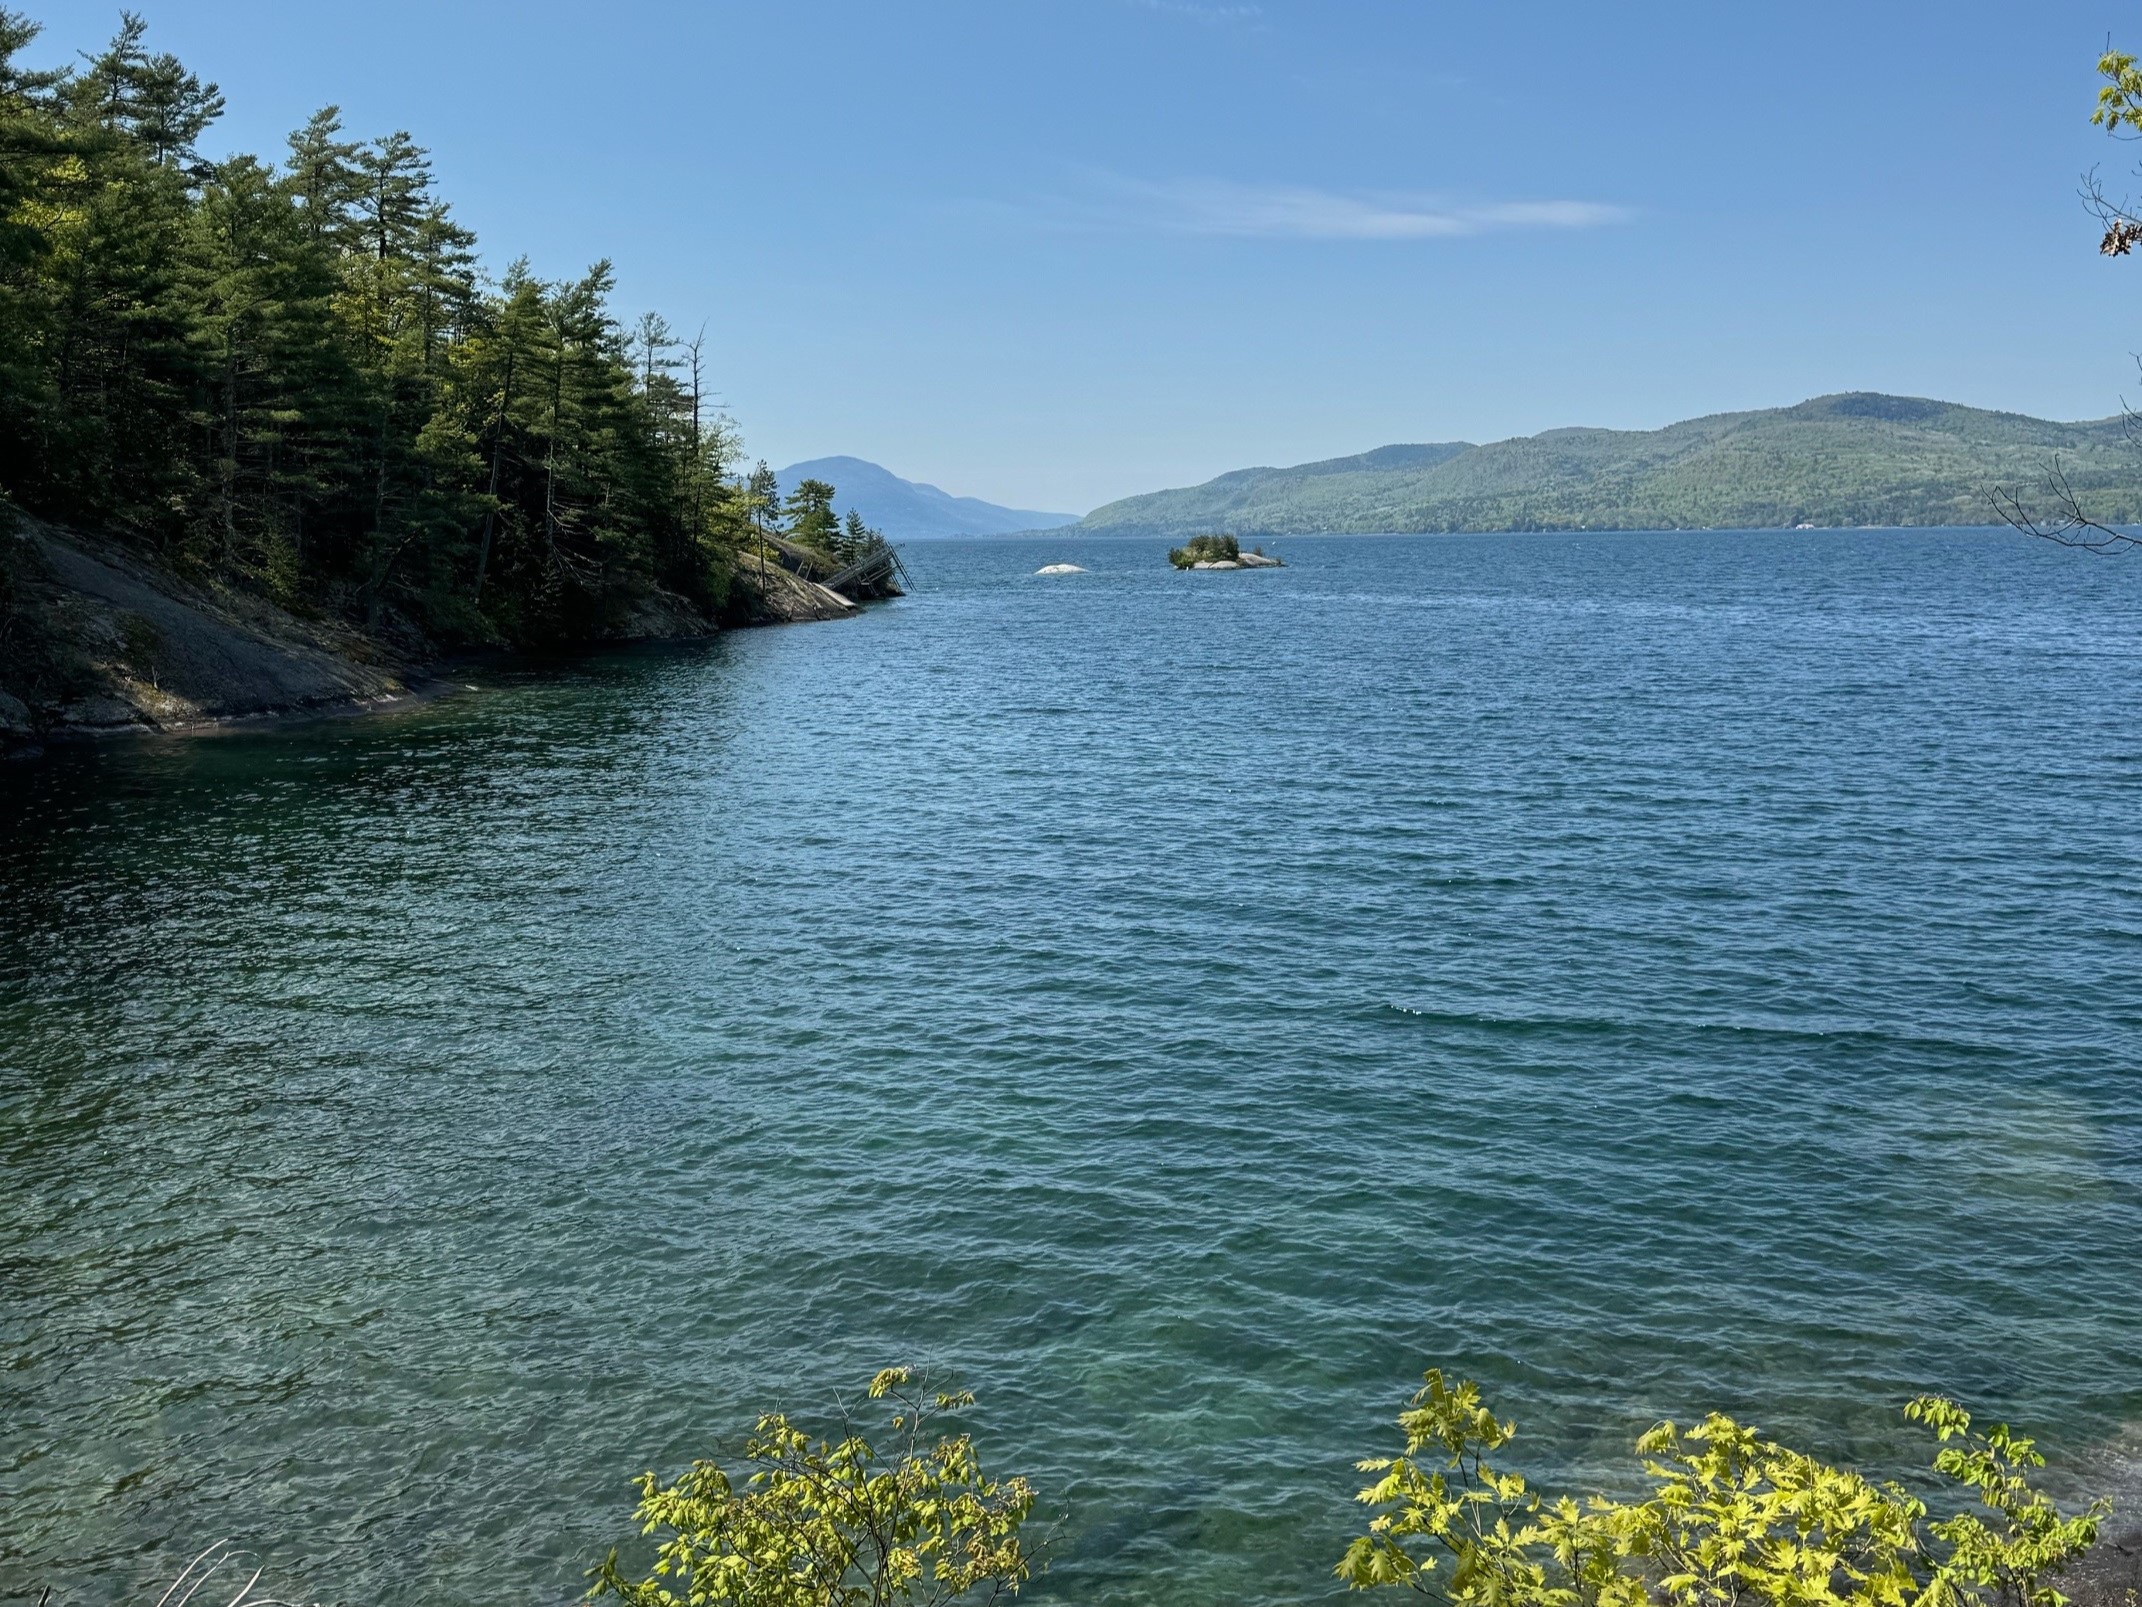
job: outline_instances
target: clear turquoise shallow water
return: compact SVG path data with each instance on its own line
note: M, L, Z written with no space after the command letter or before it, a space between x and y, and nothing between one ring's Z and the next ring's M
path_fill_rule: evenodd
M55 1582L69 1601L118 1600L220 1534L245 1538L292 1593L357 1603L564 1601L627 1517L634 1471L679 1465L772 1404L816 1405L894 1359L951 1367L981 1392L984 1451L1036 1477L1059 1530L1048 1600L1267 1603L1326 1597L1356 1475L1420 1368L1441 1361L1485 1378L1547 1474L1598 1478L1651 1420L1719 1406L1883 1467L1920 1458L1894 1409L1928 1386L2028 1419L2069 1463L2106 1476L2142 1423L2142 715L2142 569L1980 533L1297 540L1284 573L1173 576L1155 544L1054 541L912 548L918 595L856 621L475 677L481 692L374 719L61 756L0 778L0 1596Z

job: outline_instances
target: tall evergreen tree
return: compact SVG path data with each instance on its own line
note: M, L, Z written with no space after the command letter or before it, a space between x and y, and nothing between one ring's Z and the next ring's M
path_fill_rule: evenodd
M349 249L358 195L362 179L357 163L359 143L341 139L340 107L329 106L315 113L288 141L290 156L288 175L291 194L309 236L339 251Z
M867 526L859 511L851 508L847 513L843 522L839 546L840 556L844 559L852 559L860 555L882 538Z
M789 538L796 542L831 554L836 551L840 532L840 522L832 506L838 490L832 485L818 479L807 478L800 481L787 499L785 511Z
M681 344L658 315L619 322L608 262L566 282L542 282L520 261L487 282L472 238L436 191L428 155L406 132L369 142L346 138L338 109L326 107L291 136L284 167L242 155L207 162L200 143L223 106L218 89L149 47L139 18L127 14L114 41L75 70L32 71L19 64L38 27L0 8L0 494L30 510L152 547L295 602L456 639L531 640L597 631L652 586L718 608L750 528L778 524L778 487L763 464L743 483L731 479L736 435L708 395L702 336Z
M760 459L746 480L745 499L752 525L762 533L771 534L780 530L780 503L778 479L765 460Z

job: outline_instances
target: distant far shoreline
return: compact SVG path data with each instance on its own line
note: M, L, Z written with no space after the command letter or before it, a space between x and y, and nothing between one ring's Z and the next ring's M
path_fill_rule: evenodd
M1962 534L2013 535L2014 528L1996 520L1967 523L1897 523L1854 525L1753 525L1585 527L1544 526L1435 530L1332 530L1270 531L1248 526L1230 527L1227 532L1242 541L1379 540L1497 536L1767 535L1896 534L1951 532ZM1143 529L1088 530L1074 526L988 535L917 538L917 544L1079 541L1170 542L1180 537Z
M1999 522L1991 498L1996 487L2029 498L2043 486L2054 461L2095 517L2112 524L2142 523L2142 462L2120 418L2066 424L1916 398L1856 393L1819 398L1787 408L1713 415L1650 431L1565 429L1484 445L1465 442L1387 446L1360 455L1286 467L1240 469L1196 486L1126 498L1097 509L1059 534L1117 534L1179 539L1212 530L1262 539L1318 534L1342 535L1730 530L1984 528Z

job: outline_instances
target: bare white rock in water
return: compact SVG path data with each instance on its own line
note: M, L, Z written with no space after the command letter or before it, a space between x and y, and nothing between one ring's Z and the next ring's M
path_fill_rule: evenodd
M1072 574L1088 572L1080 566L1068 563L1057 563L1045 566L1035 572L1041 575Z
M1200 571L1237 570L1245 566L1239 562L1230 560L1208 560L1196 562L1191 568Z

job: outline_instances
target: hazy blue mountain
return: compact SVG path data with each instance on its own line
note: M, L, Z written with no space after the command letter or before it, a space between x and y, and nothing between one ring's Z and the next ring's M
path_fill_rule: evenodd
M1987 494L1995 484L2030 494L2041 488L2054 457L2099 516L2123 522L2142 520L2142 461L2121 420L2057 423L1920 399L1858 393L1818 398L1792 407L1703 417L1649 432L1567 428L1495 443L1385 447L1359 456L1295 466L1238 470L1195 487L1134 496L1098 508L1079 523L1082 531L1179 537L1209 530L1249 535L1533 529L1626 529L1983 524L1995 518Z
M853 457L835 456L795 464L777 472L782 495L786 497L801 479L812 478L832 483L837 489L836 506L843 513L854 507L869 525L895 540L988 535L1058 527L1077 523L1078 515L1007 508L972 497L953 496L934 486L902 479L879 465Z

